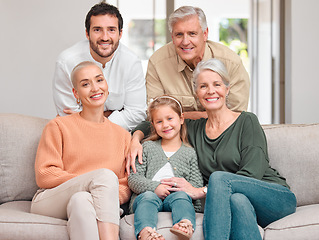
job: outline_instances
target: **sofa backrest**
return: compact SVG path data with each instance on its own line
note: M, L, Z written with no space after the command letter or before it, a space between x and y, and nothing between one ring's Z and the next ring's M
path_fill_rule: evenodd
M34 164L38 143L44 127L48 121L45 119L15 114L0 114L0 204L10 201L19 200L31 200L33 196L38 188L35 181Z
M297 200L297 205L299 206L311 204L319 204L319 189L317 184L319 183L319 124L310 124L296 125L280 124L278 125L265 125L263 126L267 139L270 162L271 167L275 168L284 177L285 177L291 189L295 193Z
M319 189L317 185L319 182L319 124L297 125L292 125L280 124L278 125L264 125L263 127L267 138L270 164L274 168L283 176L287 179L287 181L297 198L298 206L310 204L319 204ZM34 164L38 143L44 127L49 120L40 118L14 114L0 114L0 204L10 201L21 200L31 200L33 196L38 188L35 181Z

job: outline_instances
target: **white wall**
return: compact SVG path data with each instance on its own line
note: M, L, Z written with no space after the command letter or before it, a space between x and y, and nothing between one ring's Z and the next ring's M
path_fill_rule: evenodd
M52 97L52 79L55 65L55 61L59 53L66 48L85 37L84 19L90 8L99 1L87 0L32 0L22 1L0 0L0 27L1 31L0 46L0 72L1 76L0 95L0 113L16 113L47 118L51 118L55 117L56 113Z
M319 43L319 30L318 25L319 17L318 13L319 5L319 0L307 0L303 1L297 0L291 0L290 4L291 12L291 31L290 46L287 45L290 57L290 65L291 69L285 69L291 72L290 73L291 82L287 82L289 79L286 80L287 86L287 91L286 93L288 101L286 115L287 123L319 123L319 71L318 73L319 66L318 62L319 50L318 41Z
M54 71L56 58L60 52L85 37L84 19L89 9L100 0L32 0L22 1L0 0L0 28L2 32L0 40L0 51L1 55L0 62L1 83L0 92L0 113L17 113L47 118L51 118L55 117L56 113L52 97L52 79ZM131 1L123 2L125 1L109 0L110 3L115 5L119 2L120 11L122 12L125 25L129 22L127 18L132 17L138 18L133 13L141 17L145 17L145 12L152 13L151 8L152 2L148 0ZM206 17L211 20L211 15L217 17L223 17L219 12L226 12L229 14L230 9L215 9L221 4L215 4L214 13ZM197 2L204 10L209 8L209 4L206 0L202 0ZM123 30L124 35L121 41L125 43L128 39L127 28ZM238 6L238 0L227 0L227 6L237 4ZM143 6L127 14L127 9L133 9L136 5ZM183 2L183 4L193 4L194 0ZM248 14L247 9L240 11L245 16ZM159 1L156 1L164 6L165 0ZM241 0L246 6L249 0Z
M1 31L0 46L0 72L1 76L0 95L0 113L17 113L48 118L53 118L56 114L52 98L52 82L55 60L60 52L85 37L84 19L89 9L99 0L34 0L22 1L0 0L0 27ZM319 89L318 59L319 53L318 45L319 35L319 29L317 25L319 18L317 11L319 4L319 0L286 0L290 5L291 23L288 50L290 57L290 63L287 69L286 92L286 123L308 123L319 122L319 98L317 93Z

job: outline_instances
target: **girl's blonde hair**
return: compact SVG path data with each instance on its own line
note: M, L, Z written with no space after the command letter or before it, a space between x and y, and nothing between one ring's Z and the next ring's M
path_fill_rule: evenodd
M171 96L167 95L163 95L163 96L158 97L151 101L148 107L147 113L148 115L148 121L153 122L152 116L153 112L162 106L170 106L174 112L176 112L180 118L182 117L183 109L181 103L175 98ZM183 123L182 125L181 123L180 137L182 141L185 145L190 146L188 141L187 134L187 129L185 123ZM152 124L151 127L151 133L149 137L145 141L150 140L154 141L160 139L161 137L156 133L155 129Z

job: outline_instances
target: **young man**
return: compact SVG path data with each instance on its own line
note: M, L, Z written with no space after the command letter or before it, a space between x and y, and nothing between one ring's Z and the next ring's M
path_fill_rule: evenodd
M225 65L230 76L230 92L228 97L228 105L231 110L240 111L247 110L250 84L248 73L245 69L239 56L227 47L218 43L207 40L208 36L208 29L205 15L202 9L189 6L183 6L174 11L169 17L168 26L172 37L172 41L161 48L154 53L149 60L146 78L146 85L148 102L155 97L165 94L169 94L174 96L181 101L185 111L185 118L196 119L202 117L207 117L206 113L201 105L196 99L193 87L192 78L193 70L199 62L214 58L221 60Z
M86 61L91 61L101 66L109 87L109 95L104 107L105 115L111 121L119 125L128 130L132 129L146 117L146 94L145 81L143 72L141 62L136 55L120 42L122 36L123 20L121 15L117 8L111 5L102 2L93 6L86 16L85 24L87 40L81 41L69 48L65 50L60 54L56 63L56 68L53 81L53 96L58 115L62 116L70 113L81 111L82 108L81 103L77 103L72 92L72 84L70 79L70 75L74 67L81 62Z

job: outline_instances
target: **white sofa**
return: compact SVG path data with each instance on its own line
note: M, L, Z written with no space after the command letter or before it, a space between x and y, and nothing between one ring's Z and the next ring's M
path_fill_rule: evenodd
M30 213L31 199L37 189L34 174L34 163L38 142L44 126L49 120L15 114L0 114L0 240L33 240L37 239L56 240L63 240L68 238L65 220L57 219ZM319 124L309 124L307 125L271 125L263 126L268 140L268 146L271 165L275 168L285 177L292 190L296 195L298 204L297 212L273 223L260 231L264 240L288 240L319 239L319 190L318 186L319 182ZM121 219L120 236L122 240L134 240L134 228L133 223L134 215L126 215ZM168 231L172 224L170 213L159 213L158 231L168 240L177 238ZM203 239L202 228L202 214L197 213L197 228L192 239L198 240Z

